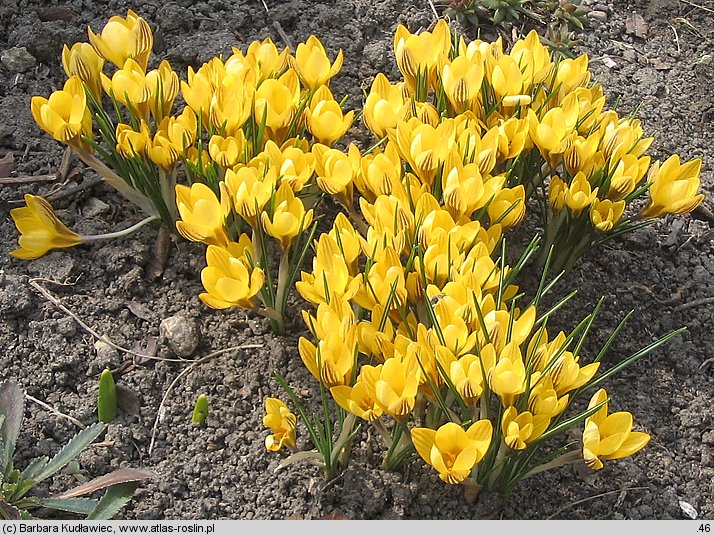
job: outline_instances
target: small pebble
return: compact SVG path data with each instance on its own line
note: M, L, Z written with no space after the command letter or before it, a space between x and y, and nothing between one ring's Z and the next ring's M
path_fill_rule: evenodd
M173 352L178 356L186 358L192 355L198 346L200 341L199 330L195 322L181 315L176 315L163 320L160 325L160 334L168 343Z
M588 13L587 16L589 19L594 20L601 22L606 22L608 19L608 14L602 11L594 10Z
M3 51L0 57L0 61L11 71L17 73L23 73L29 71L35 67L37 63L37 61L28 51L25 47L13 47L13 48Z

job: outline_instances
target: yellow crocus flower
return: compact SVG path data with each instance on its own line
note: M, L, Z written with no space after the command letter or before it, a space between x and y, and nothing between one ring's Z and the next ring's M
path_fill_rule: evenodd
M534 84L538 84L544 81L552 74L552 70L554 66L551 59L549 50L541 43L539 34L534 30L531 30L525 38L517 40L514 44L509 54L521 68L525 87L529 90Z
M529 105L532 99L531 96L524 93L524 82L521 70L515 59L507 55L498 58L490 73L490 81L496 96L504 106L509 107Z
M77 42L70 49L64 44L62 54L62 65L68 77L77 76L90 88L97 99L101 99L101 87L100 74L103 68L105 60L101 57L89 43Z
M390 309L396 309L403 306L406 302L407 296L404 274L404 268L398 254L391 246L387 246L380 254L378 261L371 266L368 272L364 273L364 283L354 297L354 302L366 309L371 310L376 304L387 307L389 295L394 287L394 294L390 304Z
M48 99L38 96L31 97L31 110L33 118L38 125L55 139L76 148L84 143L81 139L82 136L91 136L92 130L92 117L86 101L86 94L79 76L71 76L65 83L63 89L53 92Z
M454 144L455 127L453 119L445 119L436 127L423 123L418 118L414 117L406 121L400 121L397 125L396 129L388 131L389 139L395 142L400 154L423 183L430 185L440 165L444 163Z
M381 408L376 402L363 383L359 379L353 386L340 385L331 388L330 391L336 403L349 412L369 422L377 420L382 416L383 412Z
M85 241L82 236L70 230L58 219L49 203L43 197L25 194L24 199L27 206L10 210L10 214L18 230L21 234L19 241L19 249L10 252L10 255L23 260L34 260L44 255L52 249L65 248L81 244Z
M295 194L299 192L311 178L315 169L316 155L310 152L306 139L292 139L286 141L280 147L272 140L267 141L263 155L267 158L268 167L276 170L276 174L281 183L287 183Z
M153 35L151 29L146 21L132 10L128 10L126 18L112 16L97 36L88 26L88 32L90 43L101 56L115 65L119 70L123 67L127 59L134 59L144 71L147 66L149 56L153 46Z
M331 63L327 55L324 47L318 38L311 34L305 43L298 44L295 55L291 60L292 67L294 68L303 84L312 91L316 90L319 86L326 85L341 69L343 62L343 55L342 50L339 50L334 62Z
M246 308L253 308L253 297L261 290L265 281L264 271L257 267L251 267L247 253L253 257L251 241L247 234L242 234L238 242L229 242L227 247L209 245L206 252L207 267L201 271L201 280L206 291L198 296L207 305L215 309L223 309L235 306Z
M250 84L236 76L227 76L218 86L212 96L209 106L209 117L211 125L219 132L236 136L251 114L252 88Z
M448 24L444 19L440 19L431 32L423 31L418 34L411 34L404 25L399 24L394 35L393 48L398 68L411 88L415 87L416 79L419 74L426 75L431 85L435 83L435 76L439 61L442 56L448 56L451 45L451 36Z
M591 468L597 470L603 467L602 460L613 460L631 456L646 446L651 438L647 433L632 431L633 417L630 412L618 412L608 415L607 392L603 389L599 389L593 396L588 407L593 408L601 403L606 402L597 412L586 419L583 435L583 457L586 464Z
M592 188L588 179L583 172L578 172L572 180L569 186L564 193L565 205L570 209L573 214L577 215L594 203L597 200L598 188Z
M363 119L366 126L380 139L385 137L389 129L395 128L399 121L406 118L408 111L408 102L406 95L405 83L401 82L392 85L383 73L377 73L363 107Z
M135 131L132 126L122 123L117 125L115 134L117 142L116 149L123 157L130 158L136 156L144 156L152 145L152 140L150 130L148 124L142 120L140 124L139 131Z
M103 89L108 94L131 110L134 115L143 119L148 119L147 115L149 102L152 94L146 80L146 75L140 65L134 60L129 58L120 69L115 72L110 79L102 73L100 76Z
M247 145L243 130L238 130L235 136L222 137L218 135L214 135L209 139L208 149L211 159L224 169L231 168L242 161Z
M481 94L484 71L483 60L478 56L467 58L463 56L458 56L451 61L445 61L440 70L440 79L445 95L457 113L473 108Z
M350 300L359 289L361 278L351 276L348 266L336 240L324 233L318 240L315 257L313 259L313 267L312 272L301 272L301 280L295 283L296 290L303 298L315 305L329 300L330 296L343 297Z
M625 200L614 202L608 199L604 200L595 199L590 209L590 218L593 225L599 232L606 232L612 230L620 220L624 212L625 206Z
M534 415L544 415L552 419L554 417L562 413L567 407L569 399L569 395L558 396L553 386L552 379L549 375L542 375L540 372L536 371L531 374L530 383L531 389L528 402L528 410Z
M650 200L647 207L641 212L640 216L646 218L658 217L667 214L682 214L690 212L700 205L704 198L704 194L697 194L700 187L700 175L702 163L701 157L681 164L679 155L674 155L669 157L660 167L659 162L655 163L647 179L652 183L649 189Z
M539 120L532 109L528 109L529 129L531 138L543 156L554 167L554 163L557 159L570 145L573 132L577 123L578 115L577 101L571 98L568 103L550 110Z
M391 195L401 182L402 174L402 165L396 143L389 141L382 152L376 151L371 154L363 156L360 163L360 173L354 177L355 185L367 202L372 204L379 195Z
M281 400L269 396L265 401L265 408L266 414L263 418L263 425L271 429L273 433L265 438L265 445L267 450L273 452L279 451L284 446L292 449L296 448L296 417Z
M489 369L493 367L494 363L483 363L483 367L478 355L472 354L465 354L456 361L451 362L448 372L450 381L452 382L460 396L468 403L472 403L480 397L484 390L486 375ZM492 354L495 359L495 352ZM485 354L482 353L482 359Z
M216 57L205 63L195 72L191 66L188 67L187 76L187 81L180 81L182 95L188 106L192 108L194 112L200 115L203 125L211 125L210 110L212 99L217 87L219 86L225 75L225 66L219 58Z
M167 60L162 60L158 68L147 73L145 79L145 83L149 93L148 104L150 112L157 122L170 114L179 89L179 81L178 74L171 67Z
M194 142L197 131L197 117L191 108L185 107L180 115L165 118L159 125L153 139L153 145L149 149L149 155L152 161L164 169L170 170L178 158L187 154L188 150Z
M233 200L236 212L253 228L257 223L257 218L273 194L277 178L277 171L273 168L263 176L262 170L251 165L239 165L233 169L227 169L224 180Z
M350 143L347 154L337 149L333 149L321 144L313 144L312 151L316 158L316 181L321 190L336 197L344 206L352 207L354 184L352 179L359 173L361 160L360 152L356 145Z
M472 163L464 165L454 162L454 166L450 168L446 164L442 175L443 191L442 195L443 201L450 213L456 217L463 216L470 217L473 212L485 204L488 200L485 195L486 191L483 178L478 163Z
M487 207L487 211L491 225L498 224L505 230L517 225L524 219L526 212L525 193L525 189L522 184L512 188L504 188L499 191Z
M402 356L395 353L395 356L388 359L382 365L378 365L379 375L374 381L374 391L376 400L384 412L398 419L403 417L410 413L414 407L419 385L418 378L419 366L414 356Z
M631 193L644 177L650 167L650 156L639 157L632 154L625 154L617 164L611 174L610 182L607 197L613 200L621 199Z
M288 183L282 183L275 194L275 206L270 216L266 211L261 214L261 221L266 233L278 240L283 250L287 249L295 237L312 223L313 209L306 211L301 199L296 197Z
M254 115L256 122L260 124L265 116L265 126L270 129L270 139L280 141L283 134L295 116L300 99L300 88L297 73L292 69L288 69L279 79L267 79L256 89L254 104Z
M299 340L298 349L302 360L309 372L329 389L339 385L349 385L352 375L355 359L354 355L356 343L356 330L352 325L346 333L335 330L329 332L315 345L302 336Z
M538 414L533 414L529 411L519 412L514 406L510 406L504 412L501 421L501 427L503 434L505 444L510 448L514 450L523 450L531 443L536 440L545 432L549 425L551 420L548 415Z
M494 368L490 371L488 376L489 384L493 392L501 398L504 408L513 405L515 398L526 390L526 371L520 349L515 343L512 342L507 344L500 353L499 358Z
M469 476L475 465L482 460L490 445L493 431L491 421L484 419L474 423L466 431L458 423L450 422L443 425L437 430L426 428L415 428L411 430L411 437L415 448L424 461L437 471L441 480L450 484L458 484L464 481Z
M335 101L327 86L321 86L315 93L304 113L308 130L316 139L320 143L330 146L344 135L352 124L354 116L354 111L349 111L344 115L339 103Z
M179 233L185 238L192 241L227 247L229 239L224 226L226 217L230 214L230 199L225 185L221 182L221 193L220 200L208 185L201 183L195 183L190 186L176 185L176 201L181 220L176 222L176 227Z
M255 69L259 74L258 84L259 83L269 78L274 78L280 75L285 70L288 65L289 57L289 50L285 47L280 53L271 38L266 38L262 41L253 41L248 47L245 57L245 61Z
M551 376L553 387L559 396L581 387L591 380L594 376L599 368L600 362L591 363L582 367L579 364L579 357L574 356L571 352L565 350L548 370L547 373Z

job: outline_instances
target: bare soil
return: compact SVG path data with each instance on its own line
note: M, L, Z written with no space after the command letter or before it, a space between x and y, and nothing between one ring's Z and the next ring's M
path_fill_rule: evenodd
M97 378L105 366L115 370L118 383L138 396L139 409L128 404L108 430L103 446L95 446L81 457L81 472L90 478L120 467L151 468L158 477L143 484L120 516L129 519L271 519L342 517L353 519L685 519L679 501L687 501L706 519L714 517L714 364L701 366L713 356L714 259L711 202L695 215L672 217L591 253L570 272L555 294L580 289L558 321L569 330L605 295L606 301L586 352L601 344L629 309L636 312L605 360L612 364L671 330L686 325L687 331L605 384L616 408L633 412L637 428L652 434L652 443L632 458L608 463L599 473L567 467L527 479L507 498L484 493L474 505L466 503L461 487L449 487L419 462L400 474L379 469L383 449L376 436L363 433L356 441L349 469L327 484L316 469L303 464L273 473L282 456L264 451L263 397L284 395L271 374L277 369L284 373L308 402L315 386L297 355L296 341L305 330L297 312L301 303L292 303L290 333L275 337L261 318L242 311L212 311L199 302L203 247L183 241L173 244L165 271L156 281L146 276L158 230L149 226L129 238L52 253L32 263L8 257L18 237L9 214L27 192L49 196L64 222L80 232L94 234L117 229L141 217L79 162L73 162L67 183L41 182L0 187L0 377L16 377L30 395L87 424L95 422ZM0 3L0 51L25 46L37 65L0 66L0 156L14 153L14 176L57 173L64 150L32 122L29 97L61 87L64 77L60 62L61 45L86 39L86 25L99 30L110 16L134 9L151 23L156 35L155 61L166 57L178 72L265 36L292 47L314 33L332 53L341 48L347 60L332 88L336 95L349 94L348 107L359 108L363 91L379 71L398 79L391 46L394 29L400 21L412 31L430 27L435 18L426 0L267 1L231 2L224 0L123 2L4 0ZM605 85L610 104L619 99L623 114L640 106L639 115L647 131L657 133L651 153L657 159L678 151L685 159L704 156L703 189L712 199L712 138L714 115L714 4L699 0L700 8L679 0L609 1L590 5L606 15L582 32L576 52L590 54L592 70ZM33 278L97 333L128 349L178 359L160 326L163 319L178 316L190 360L226 348L255 343L259 348L229 351L189 371L176 382L163 407L163 419L154 427L163 395L189 363L143 359L96 344L94 337L29 284ZM78 430L71 422L29 402L16 461L21 468L31 457L53 453ZM190 424L193 402L200 392L208 395L211 407L206 428ZM49 493L65 489L79 477L65 473L49 484ZM350 134L364 140L364 130L356 126ZM515 246L526 239L522 232L513 236Z

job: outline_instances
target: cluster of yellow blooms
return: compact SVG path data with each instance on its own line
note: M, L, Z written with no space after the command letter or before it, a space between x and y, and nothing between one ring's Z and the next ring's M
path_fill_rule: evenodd
M528 474L575 460L571 452L546 463L533 457L544 441L562 430L565 412L574 395L593 385L600 362L583 363L565 332L550 337L533 304L521 311L516 305L519 290L509 282L509 268L492 259L504 230L518 224L525 215L527 197L546 185L551 212L551 228L562 240L591 241L594 234L610 231L620 225L626 204L649 188L651 199L641 218L692 210L704 197L698 194L700 160L681 165L676 155L660 167L643 154L653 140L644 137L639 122L605 110L601 86L591 86L586 56L555 63L534 32L516 43L508 55L499 43L452 41L446 23L440 20L434 31L413 35L400 25L395 35L394 52L404 80L393 85L380 73L375 79L363 109L365 124L381 142L373 152L361 156L350 147L351 180L360 195L359 208L368 226L359 233L342 213L337 217L331 231L318 237L312 271L303 273L295 288L317 311L302 313L313 340L301 336L298 349L305 366L344 411L372 424L391 442L388 456L411 447L446 481L506 490ZM607 395L601 388L579 420L586 422L580 459L598 470L604 461L629 456L644 447L650 436L632 430L632 415L623 411L607 417ZM285 405L271 402L265 422L274 432L265 443L270 451L295 444L295 418ZM563 245L569 257L581 253L569 243Z
M576 422L586 422L581 455L593 469L642 449L650 437L632 430L632 415L622 412L607 416L607 394L601 389L576 421L563 417L571 401L584 390L598 384L599 359L583 364L573 334L550 335L534 301L521 310L513 270L497 259L504 232L523 221L530 196L540 196L546 221L544 250L558 269L566 268L603 236L635 227L640 220L693 210L704 198L699 194L701 159L681 164L677 155L653 164L645 154L651 143L637 120L606 109L602 86L591 83L587 56L555 61L533 31L506 52L501 42L455 40L443 19L432 30L413 35L400 24L394 37L394 54L404 80L392 84L382 73L375 78L361 110L363 121L378 140L371 150L334 147L352 125L356 112L345 113L328 86L344 62L341 50L332 61L320 41L312 35L292 53L267 39L233 51L228 59L213 58L182 81L166 60L148 70L154 37L146 21L130 10L126 18L112 17L99 34L89 31L89 42L65 47L61 60L69 78L61 91L32 99L33 118L55 139L66 144L131 202L187 239L207 245L201 300L212 308L256 308L282 329L288 290L293 286L316 310L302 315L313 339L299 338L302 362L343 411L374 425L391 444L385 461L392 466L415 450L448 484L467 483L506 490L539 468L572 461L571 453L546 461L535 454L548 439ZM28 206L12 212L22 236L15 256L28 259L89 240L62 226L45 200L28 195ZM296 448L296 418L284 403L270 397L264 424L274 431L266 440L267 449ZM327 193L344 207L329 231L314 240L317 200ZM636 214L626 217L628 205L647 194L650 201ZM312 270L299 272L308 248L314 245ZM271 251L280 256L278 276L269 273ZM186 106L173 111L179 91ZM106 61L114 65L111 76L104 72ZM181 168L189 184L178 184Z

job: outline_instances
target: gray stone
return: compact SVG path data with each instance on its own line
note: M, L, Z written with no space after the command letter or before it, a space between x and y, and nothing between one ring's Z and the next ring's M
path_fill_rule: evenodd
M37 60L28 51L25 47L13 47L2 52L0 56L0 60L11 72L20 73L26 72L32 69L37 65Z
M593 11L588 12L587 17L591 20L602 22L606 22L608 19L608 14L602 11L594 10Z
M160 325L160 334L168 343L173 352L178 356L186 358L191 356L198 346L200 340L200 336L198 327L194 321L182 315L176 315L163 320Z

